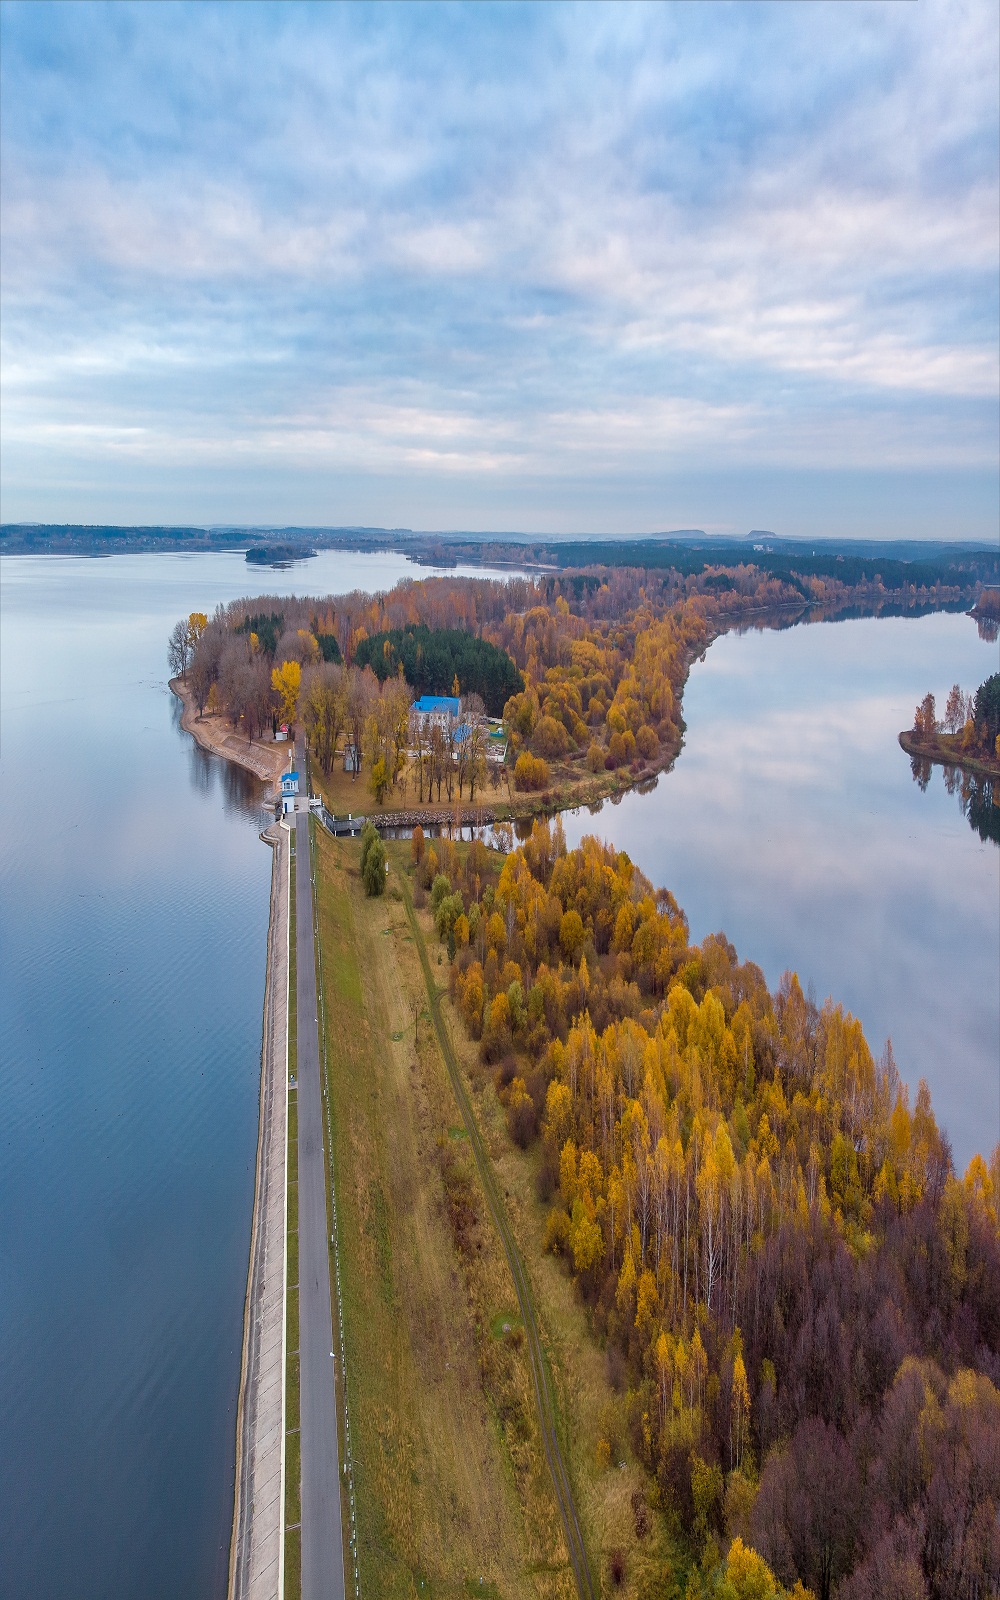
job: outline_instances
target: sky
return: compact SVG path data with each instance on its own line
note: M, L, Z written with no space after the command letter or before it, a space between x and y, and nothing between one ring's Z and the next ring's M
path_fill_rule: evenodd
M999 510L998 284L1000 280L1000 10L994 0L921 0L916 4L419 5L43 4L0 5L0 516L6 521L255 523L633 535L682 528L741 534L757 527L792 536L997 538Z

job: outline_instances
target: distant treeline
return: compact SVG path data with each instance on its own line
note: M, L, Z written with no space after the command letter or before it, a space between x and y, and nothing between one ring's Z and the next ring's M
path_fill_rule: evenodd
M544 567L565 573L574 569L643 570L677 582L719 574L718 590L726 588L719 569L754 568L760 580L774 579L799 592L805 600L816 600L809 581L828 580L849 588L893 593L945 587L972 597L978 585L1000 586L1000 553L987 545L956 546L943 541L818 540L814 543L783 538L767 532L728 542L713 540L693 529L689 534L630 539L577 539L550 543L538 538L500 540L468 535L415 534L411 531L362 528L295 528L127 526L7 523L0 525L0 549L6 553L41 552L111 553L117 551L251 548L250 561L292 560L322 549L405 552L416 564L452 567L459 561L523 568Z
M489 714L500 717L508 698L524 690L522 675L507 652L484 639L456 629L430 629L426 624L409 624L404 627L380 632L357 643L354 659L361 668L369 664L381 681L396 674L401 663L406 680L417 694L451 694L457 677L460 694L479 693Z
M700 549L653 542L582 541L556 546L551 555L560 568L615 567L641 567L653 571L673 570L683 577L711 573L706 580L720 592L736 587L732 578L718 569L748 565L799 590L805 599L813 598L802 579L829 578L849 586L880 583L885 590L894 591L909 587L966 587L977 580L983 582L997 577L1000 558L986 550L962 549L930 559L907 560L885 555L859 556L848 550L772 550L749 547L745 542Z

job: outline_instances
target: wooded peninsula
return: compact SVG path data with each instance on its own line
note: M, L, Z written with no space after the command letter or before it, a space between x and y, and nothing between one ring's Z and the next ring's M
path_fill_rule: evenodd
M359 842L316 832L319 935L330 1054L345 1067L329 1076L354 1390L361 1571L371 1592L402 1595L417 1571L449 1593L468 1554L464 1530L484 1494L493 1508L481 1545L494 1594L666 1597L979 1600L1000 1587L1000 1147L958 1176L924 1082L911 1097L888 1048L876 1059L857 1020L832 1001L818 1008L789 971L774 991L721 933L692 945L684 910L625 854L591 837L568 851L558 818L540 817L499 850L445 836L384 843L370 822ZM259 596L177 623L170 660L196 704L258 740L300 723L329 809L362 792L370 813L490 800L496 815L554 811L650 780L676 757L683 736L682 695L690 665L722 630L759 619L965 602L949 593L876 594L828 577L776 578L749 565L695 573L613 568L500 580L437 578L325 601ZM541 1390L530 1374L538 1318L584 1551L566 1553L541 1452ZM957 739L988 740L999 680L949 706ZM513 1311L493 1220L500 1209L526 1261L529 1286ZM469 1381L452 1389L430 1351L447 1349ZM474 1439L476 1484L447 1465ZM436 1283L433 1306L414 1289L425 1278ZM471 1131L489 1181L464 1147Z

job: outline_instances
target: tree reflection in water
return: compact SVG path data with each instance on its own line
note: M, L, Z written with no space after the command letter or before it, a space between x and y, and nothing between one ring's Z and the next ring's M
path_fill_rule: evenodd
M988 643L995 643L1000 636L1000 620L992 617L981 616L976 619L980 639Z
M994 782L992 778L965 771L954 765L942 766L943 782L948 793L957 797L959 806L974 832L984 841L992 841L1000 846L1000 805L994 797ZM911 773L922 793L927 790L932 772L932 764L927 758L911 757Z

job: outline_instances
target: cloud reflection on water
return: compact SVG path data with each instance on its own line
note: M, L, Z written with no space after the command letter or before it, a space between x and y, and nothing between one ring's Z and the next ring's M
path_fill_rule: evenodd
M690 919L693 939L724 929L742 956L760 963L773 986L787 966L860 1017L876 1053L891 1035L901 1070L912 1087L925 1075L960 1162L999 1137L997 973L1000 956L1000 854L967 827L942 780L920 793L896 739L928 685L980 681L992 667L968 618L940 614L918 620L885 618L726 636L693 669L683 702L688 731L676 765L650 796L628 795L594 817L584 810L565 821L570 843L591 832L625 847L649 877L673 890Z

